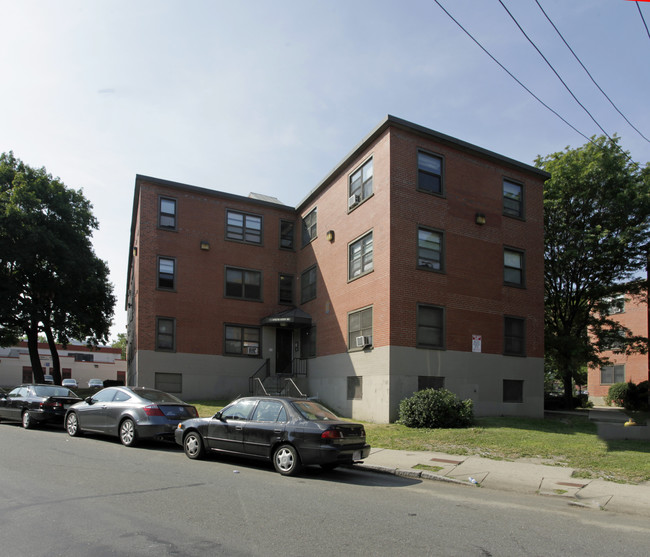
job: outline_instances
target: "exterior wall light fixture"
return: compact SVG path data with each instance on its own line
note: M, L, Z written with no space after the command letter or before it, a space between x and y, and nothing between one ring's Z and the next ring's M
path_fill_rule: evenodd
M482 225L486 224L486 218L485 214L481 213L476 213L475 218L475 223L482 226Z
M326 232L326 237L329 242L333 242L335 238L335 234L333 230L330 230Z
M201 241L200 244L200 249L206 251L210 250L210 245L208 241Z

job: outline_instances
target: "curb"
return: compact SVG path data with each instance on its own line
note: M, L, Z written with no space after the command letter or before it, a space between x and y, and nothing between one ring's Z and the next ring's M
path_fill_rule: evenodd
M413 479L424 479L456 484L457 485L470 486L474 487L474 484L460 480L437 474L424 470L402 469L377 465L355 464L354 467L356 468L402 477Z

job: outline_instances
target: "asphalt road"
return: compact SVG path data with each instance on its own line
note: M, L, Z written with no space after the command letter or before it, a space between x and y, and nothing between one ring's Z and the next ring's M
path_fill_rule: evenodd
M125 449L115 440L92 436L71 439L62 429L23 430L19 425L1 423L0 428L0 555L5 557L148 556L166 557L225 556L385 556L510 556L647 555L650 533L647 519L567 506L566 500L511 494L428 481L414 480L353 469L326 472L314 467L298 478L286 478L275 473L270 465L230 458L190 461L176 446L152 443Z

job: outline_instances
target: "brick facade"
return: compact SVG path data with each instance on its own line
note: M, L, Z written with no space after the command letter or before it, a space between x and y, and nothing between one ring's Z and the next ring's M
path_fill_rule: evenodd
M182 395L188 398L220 398L243 393L249 377L267 358L274 373L278 350L291 350L290 359L301 358L302 325L290 324L291 348L279 343L280 331L263 320L291 307L279 303L279 274L294 276L294 305L311 317L317 352L307 362L309 370L299 385L343 414L378 421L394 420L399 399L412 393L423 376L438 377L461 397L472 396L477 414L541 414L543 397L543 183L548 175L536 169L394 117L388 117L295 208L251 197L243 197L142 176L136 178L127 297L129 306L130 382L156 382L156 373L182 375ZM434 351L417 347L418 303L444 310L444 346ZM262 274L261 300L249 301L226 296L225 267L253 270ZM234 356L225 352L224 328L229 324L261 329L260 354ZM226 215L230 209L261 219L262 244L254 245L226 239ZM436 231L443 239L443 269L431 270L418 266L418 228ZM442 191L440 195L418 190L418 152L430 154L442 161ZM349 315L371 309L371 347L349 347ZM517 356L504 356L504 321L508 316L525 324L524 346ZM504 285L504 250L508 247L522 255L524 280L521 286ZM504 214L503 178L516 182L523 192L523 216L515 218ZM350 206L351 176L372 165L372 193ZM173 350L156 349L156 318L173 318L175 325ZM176 202L176 227L172 230L159 227L160 197ZM157 287L159 257L175 262L174 289ZM301 304L301 275L316 265L316 297ZM316 208L318 233L303 247L301 222ZM294 250L280 249L280 222L294 221ZM351 245L364 245L363 271L350 278ZM502 381L521 382L521 400L504 400ZM363 396L350 399L349 377L363 378ZM481 336L480 352L472 342L474 335ZM478 225L477 213L485 219Z
M628 356L608 351L601 355L609 359L609 364L603 367L617 366L618 370L616 381L639 383L648 380L649 358L648 354L633 354ZM648 307L645 295L627 295L624 300L623 311L611 317L631 330L632 334L644 337L648 337ZM614 373L603 373L602 367L589 367L588 372L588 383L587 388L590 400L597 405L602 405L612 383L613 383Z

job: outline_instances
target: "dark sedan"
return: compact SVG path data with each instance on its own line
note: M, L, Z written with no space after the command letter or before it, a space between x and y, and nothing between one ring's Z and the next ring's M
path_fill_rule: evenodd
M62 423L67 409L72 405L83 400L68 388L54 385L25 384L14 388L8 393L0 393L0 419L4 420L22 422L23 427L28 429L38 424L49 422L58 422Z
M68 409L65 419L65 426L69 436L78 436L85 432L99 433L118 437L124 446L134 446L139 439L173 439L175 430L179 422L199 416L196 408L165 392L143 387L110 387L101 390Z
M186 454L191 460L201 458L206 451L236 454L272 461L276 471L283 475L297 475L304 465L317 464L330 471L340 465L355 463L369 456L370 450L363 425L342 420L317 402L304 399L277 397L248 397L235 400L211 418L192 419L181 423L175 433L176 442L183 447Z

